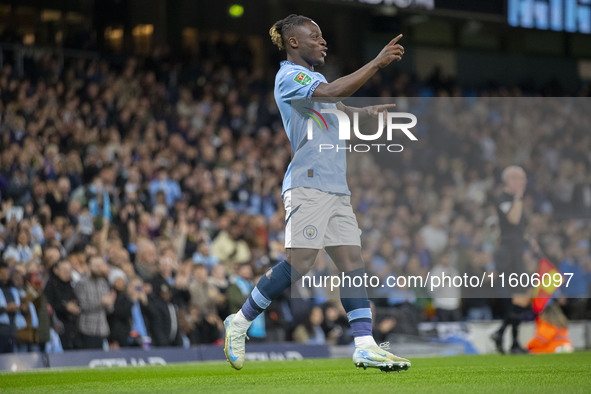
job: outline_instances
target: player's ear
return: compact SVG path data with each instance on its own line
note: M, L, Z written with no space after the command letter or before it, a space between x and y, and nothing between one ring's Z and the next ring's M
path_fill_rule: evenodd
M299 46L298 41L296 37L293 36L288 38L288 43L291 48L297 48Z

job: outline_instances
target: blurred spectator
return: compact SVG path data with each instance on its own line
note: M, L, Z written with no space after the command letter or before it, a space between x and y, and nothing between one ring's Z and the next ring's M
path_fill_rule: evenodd
M80 339L78 331L78 320L81 311L78 300L71 283L72 278L71 274L72 270L70 262L64 259L55 264L50 272L48 281L44 291L48 302L52 308L53 312L53 324L56 331L59 334L62 346L64 350L77 349L81 347Z
M17 164L9 180L7 196L12 199L17 206L23 206L30 201L31 196L30 193L31 186L26 167ZM19 117L14 121L18 123L18 128L24 128L25 123L24 119Z
M59 248L49 246L51 247L46 247L43 253L42 264L47 273L52 271L56 263L57 264L61 257Z
M28 351L35 350L45 351L46 344L50 339L50 319L47 298L43 291L43 283L41 275L37 265L31 265L25 278L25 299L29 305L29 313L27 317L27 327L32 329L28 334Z
M19 318L21 321L16 335L17 343L17 350L24 352L38 349L38 343L36 340L37 329L39 328L39 322L35 307L27 298L25 286L24 270L24 266L20 266L14 269L11 276L12 283L18 294L20 306L20 314Z
M311 311L308 320L297 326L293 333L293 337L294 341L302 344L319 345L325 344L326 338L322 325L323 319L323 312L321 308L317 306L314 306Z
M220 231L213 241L211 253L216 258L230 270L234 268L232 265L234 263L239 264L249 262L251 257L251 253L248 245L243 238L243 229L235 222L231 222L229 218L225 217L221 217L219 225Z
M229 285L226 275L226 271L224 266L218 265L211 268L211 274L208 278L208 282L212 285L216 287L219 293L225 294Z
M470 287L463 289L462 306L465 308L467 320L492 320L492 311L487 298L483 298L481 289ZM469 277L475 276L484 279L483 288L492 288L490 283L493 263L491 253L476 249L471 249L468 266L465 271L466 275Z
M170 288L171 294L171 302L179 307L183 307L189 303L191 295L188 289L190 277L185 271L185 269L179 269L179 265L174 249L167 247L162 250L160 258L158 259L157 272L152 278L150 282L154 289L159 289L163 284L167 284Z
M586 272L578 260L588 259L588 252L577 243L571 243L568 248L564 258L560 262L558 267L560 272L565 273L573 273L568 287L565 286L560 288L560 295L564 298L562 302L566 314L570 319L577 320L581 320L585 318L587 314L586 310L587 300L589 297L589 287L591 283L591 273Z
M193 280L188 288L191 295L191 305L195 307L200 311L205 314L212 312L217 313L217 304L219 296L219 291L217 287L211 284L208 280L208 274L206 266L202 264L196 264L193 268L192 272L193 274Z
M16 346L16 333L17 329L16 320L17 313L20 308L20 298L18 292L10 280L10 269L6 263L0 261L0 353L10 353L14 351Z
M132 310L133 304L127 293L127 278L124 272L117 268L113 268L109 274L109 284L116 293L116 297L114 302L112 311L107 316L110 331L109 340L110 347L115 348L125 347L129 345L129 341L131 329L132 317Z
M182 346L181 332L179 326L178 308L171 302L172 298L172 289L170 285L161 281L159 287L155 287L153 296L149 300L148 305L152 344L157 347L172 346Z
M349 329L349 325L346 316L334 302L327 302L323 307L324 319L322 323L322 327L328 344L333 345L341 345L350 343L353 339L351 336L346 334Z
M223 327L223 323L220 317L212 311L203 313L195 306L191 306L184 314L183 319L186 325L185 330L186 334L192 345L201 344L212 344L216 342L222 343L220 337Z
M237 310L241 307L248 297L254 286L253 281L253 272L252 268L249 264L245 263L238 266L236 271L236 275L232 275L230 278L230 282L227 291L228 306L230 310Z
M229 315L230 313L227 302L227 291L229 284L226 273L225 267L222 265L216 265L212 267L210 276L208 277L208 281L210 285L216 287L217 293L216 308L220 317Z
M69 204L70 182L69 178L65 176L61 176L58 180L56 185L55 182L51 182L53 187L50 187L50 192L46 196L46 202L50 209L54 218L58 216L67 217L68 215Z
M130 279L127 291L128 291L129 298L132 303L131 312L131 336L134 340L134 344L139 344L148 338L148 325L149 321L146 316L148 313L148 293L152 293L152 287L148 284L144 284L140 277Z
M430 253L435 255L441 253L447 244L448 238L448 234L444 227L442 220L441 215L437 214L432 214L429 218L428 224L421 229L420 233L426 247Z
M382 342L387 341L389 336L393 333L398 322L395 318L390 315L390 313L386 314L382 313L376 313L377 311L372 303L372 314L376 317L372 319L373 330L373 334L375 339L378 343Z
M451 282L452 278L459 276L459 271L453 266L453 257L451 251L447 250L440 254L437 264L433 268L431 272L431 276L441 278L448 277L448 280L441 280L441 286L434 288L432 292L433 304L438 321L459 321L463 320L460 306L461 288L453 285Z
M85 195L84 197L90 213L93 219L102 226L103 220L112 222L110 198L109 193L102 180L98 175L92 182L85 191Z
M160 284L165 283L172 286L175 282L174 275L178 268L178 262L176 258L175 254L173 250L169 248L161 251L158 260L157 267L157 271L152 278L151 282L154 287L158 287Z
M181 197L181 191L178 183L168 177L167 166L167 162L163 159L159 164L159 165L155 179L150 182L149 188L152 204L155 205L157 201L156 202L157 191L163 191L165 198L165 203L168 207L172 207L175 201L176 200Z
M80 305L80 313L79 326L81 342L82 347L87 349L98 348L102 348L103 344L110 332L107 320L107 313L112 313L116 296L116 292L112 291L106 278L108 269L103 258L97 255L93 255L88 258L89 274L83 277L76 285L74 289Z
M219 259L210 254L210 248L206 242L200 242L197 247L197 251L193 254L192 259L195 264L204 264L209 271L215 265L219 264Z
M156 247L153 242L147 239L143 238L138 241L137 245L136 260L134 265L135 269L138 274L144 281L148 280L156 273L157 269L157 263L158 257Z
M35 257L32 249L30 246L30 235L27 230L20 228L22 229L18 231L15 243L9 244L5 251L3 256L4 260L13 260L15 264L25 264L33 260L34 256Z

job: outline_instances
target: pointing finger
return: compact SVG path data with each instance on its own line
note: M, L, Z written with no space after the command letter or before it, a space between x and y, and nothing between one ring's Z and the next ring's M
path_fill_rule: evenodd
M381 104L383 105L378 105L374 107L378 110L387 110L388 108L392 108L396 106L396 104Z
M392 40L390 42L388 45L395 45L403 36L404 35L400 34Z

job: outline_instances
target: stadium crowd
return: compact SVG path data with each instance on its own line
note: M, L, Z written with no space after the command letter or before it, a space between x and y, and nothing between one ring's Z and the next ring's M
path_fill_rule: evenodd
M291 152L272 93L273 77L251 67L247 46L220 41L203 44L198 63L181 63L167 57L117 61L77 60L63 64L48 54L27 62L25 77L18 77L12 64L5 63L0 73L0 257L0 352L55 349L143 347L220 343L223 318L242 305L262 272L284 258L284 214L280 187ZM507 164L522 164L530 177L525 200L529 234L541 241L545 253L564 272L576 273L561 303L570 319L589 318L588 294L591 281L591 137L586 130L589 114L575 109L568 116L550 123L542 108L529 108L529 120L476 105L466 118L439 120L437 131L421 130L420 142L386 158L351 154L349 184L362 235L364 257L371 275L422 275L439 270L480 273L494 270L494 254L498 230L494 202L501 190L500 173ZM297 288L274 303L252 326L248 335L255 341L293 340L304 343L351 343L347 321L338 299L321 289ZM376 309L376 339L382 340L393 334L415 334L420 321L491 319L496 316L494 301L447 287L436 294L405 289L376 289L370 293ZM436 73L429 81L419 82L407 74L376 76L358 95L369 97L419 96L426 87L436 96L461 96L466 92ZM478 92L482 96L513 97L537 93L516 88L492 88ZM311 275L323 275L332 272L326 256L321 255ZM523 254L532 271L537 270L537 256L526 247Z

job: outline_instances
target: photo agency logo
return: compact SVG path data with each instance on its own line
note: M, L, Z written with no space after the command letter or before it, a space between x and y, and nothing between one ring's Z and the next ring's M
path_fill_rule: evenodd
M377 117L377 130L372 134L365 134L360 131L360 111L352 113L352 122L346 112L334 108L315 110L309 107L305 107L308 118L307 125L307 140L313 140L315 131L324 132L337 132L329 128L329 123L323 115L335 115L338 125L338 139L342 143L322 143L318 145L319 152L341 150L360 153L384 151L394 153L402 152L404 148L402 144L392 142L397 133L402 132L410 141L419 141L410 130L417 125L417 119L415 115L405 112L398 112L380 111ZM351 129L355 138L364 143L348 143L352 138ZM383 140L384 130L387 143L378 141Z

